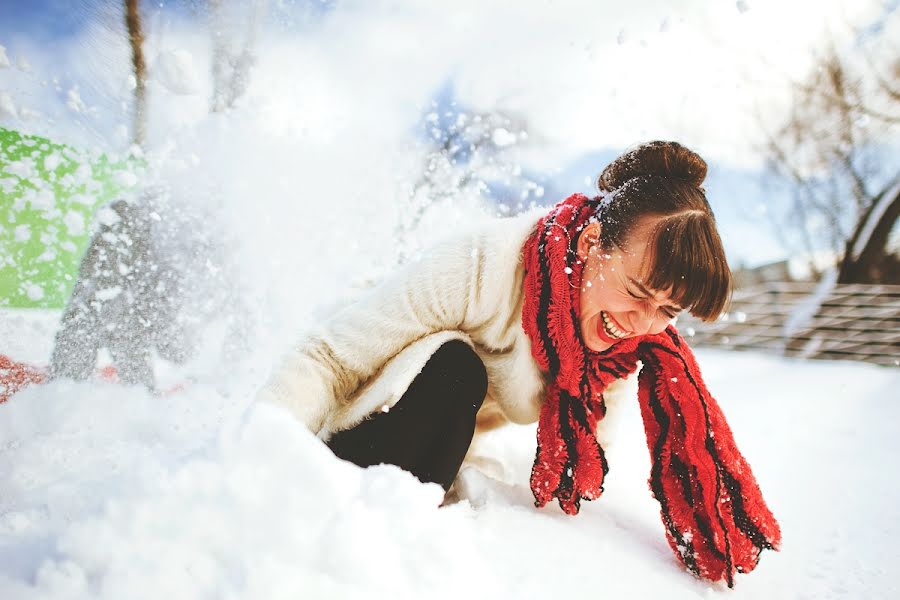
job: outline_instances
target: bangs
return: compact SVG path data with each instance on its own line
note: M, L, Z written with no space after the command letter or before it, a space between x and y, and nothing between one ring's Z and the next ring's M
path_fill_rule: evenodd
M650 288L657 290L670 290L671 299L693 315L705 321L713 321L723 313L730 299L732 288L732 275L726 260L723 247L711 216L698 211L690 211L662 218L652 232L648 245L649 257L648 276L643 279Z

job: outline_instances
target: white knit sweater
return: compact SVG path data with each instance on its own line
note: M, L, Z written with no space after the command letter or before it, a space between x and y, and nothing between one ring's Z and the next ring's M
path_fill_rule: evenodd
M314 327L287 355L258 394L258 399L283 405L324 440L335 431L350 428L374 412L395 405L435 350L448 340L461 338L472 346L484 363L488 374L488 392L477 419L480 431L508 421L523 424L537 421L542 403L546 374L541 372L531 355L530 341L521 325L524 271L521 253L527 237L547 209L543 207L512 218L496 220L434 246L422 258L405 266L353 303L335 312L330 318Z

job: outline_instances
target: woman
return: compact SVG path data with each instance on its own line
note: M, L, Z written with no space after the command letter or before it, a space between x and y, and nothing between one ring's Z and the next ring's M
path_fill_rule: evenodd
M456 476L476 429L482 431L506 422L538 423L538 447L530 484L539 507L556 498L567 513L577 514L581 500L599 498L607 467L596 429L610 401L609 385L635 371L640 360L639 398L653 464L649 485L660 504L667 537L678 558L695 574L733 584L733 573L753 569L763 549L778 546L781 534L716 404L704 387L691 351L671 323L682 309L709 321L721 314L730 296L731 276L704 190L706 163L696 154L674 142L648 142L611 162L599 177L600 196L592 199L577 194L559 203L549 214L534 212L503 220L434 247L429 255L392 276L359 301L336 313L293 349L258 396L286 407L330 445L335 454L362 466L389 462L448 489Z

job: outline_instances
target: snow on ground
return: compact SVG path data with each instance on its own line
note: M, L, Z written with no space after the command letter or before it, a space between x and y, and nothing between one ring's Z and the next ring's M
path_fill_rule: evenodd
M572 595L615 598L896 598L900 592L892 571L900 561L900 487L894 474L900 443L897 439L899 370L851 363L805 362L755 354L699 351L706 381L721 403L784 533L783 552L765 554L756 572L738 578L735 591L695 579L681 568L666 545L657 509L646 485L649 463L636 401L623 407L616 424L617 439L609 449L610 471L606 494L572 519L556 508L534 509L527 482L534 449L534 427L508 427L482 442L481 452L500 461L507 484L466 471L471 498L440 509L442 491L388 465L364 470L337 459L287 413L251 406L252 391L263 375L254 371L222 388L199 383L182 392L156 397L142 390L105 383L58 382L24 390L0 407L0 596L4 598L415 598L558 598ZM52 344L54 314L0 313L0 341L40 363Z

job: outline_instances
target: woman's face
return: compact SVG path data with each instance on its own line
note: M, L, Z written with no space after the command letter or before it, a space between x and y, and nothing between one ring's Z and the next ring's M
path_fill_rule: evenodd
M649 290L643 283L650 250L648 246L651 233L661 217L647 216L638 221L623 246L603 250L599 244L600 224L595 222L585 227L578 239L578 253L581 260L586 261L582 276L580 299L580 328L585 345L592 351L607 350L620 340L643 335L661 333L682 308L669 298L669 290Z

